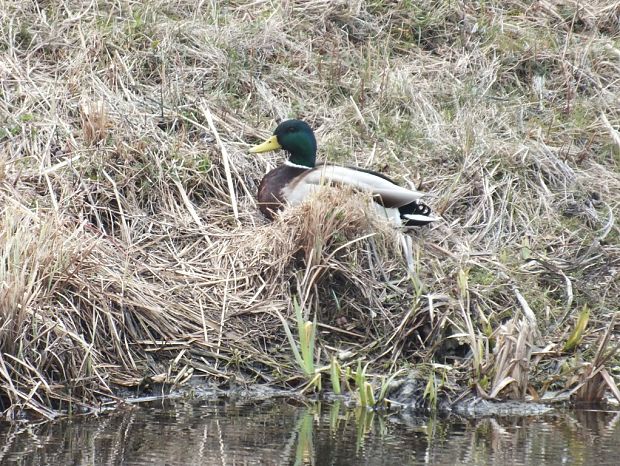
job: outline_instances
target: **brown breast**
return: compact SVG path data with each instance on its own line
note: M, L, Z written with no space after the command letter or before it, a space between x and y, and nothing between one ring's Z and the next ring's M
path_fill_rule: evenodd
M307 171L307 169L292 167L286 165L282 165L267 173L261 181L258 190L257 197L260 211L269 219L273 219L275 212L283 207L286 203L286 199L282 191L283 188L296 177Z

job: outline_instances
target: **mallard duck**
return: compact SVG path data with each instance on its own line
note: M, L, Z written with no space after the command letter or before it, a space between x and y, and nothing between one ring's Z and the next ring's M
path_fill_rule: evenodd
M281 149L288 153L288 159L280 166L267 173L260 183L257 196L261 212L269 219L273 219L275 212L287 204L294 205L299 203L322 184L338 184L351 186L356 189L373 193L379 212L386 215L391 219L408 226L422 226L439 219L431 215L431 209L418 201L425 195L421 192L400 187L384 174L360 168L323 164L316 164L317 145L313 130L308 124L300 120L288 120L280 123L271 137L262 143L251 148L250 153L261 153Z

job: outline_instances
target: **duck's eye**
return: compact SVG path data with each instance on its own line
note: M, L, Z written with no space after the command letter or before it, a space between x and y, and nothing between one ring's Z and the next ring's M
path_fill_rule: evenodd
M296 128L294 127L289 127L288 130L289 133L293 133L296 132Z

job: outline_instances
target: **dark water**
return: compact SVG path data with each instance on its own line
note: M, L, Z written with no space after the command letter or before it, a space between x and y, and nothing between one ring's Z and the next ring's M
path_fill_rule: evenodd
M41 423L0 423L0 463L30 465L180 465L193 464L216 465L286 465L299 464L330 465L503 464L562 464L577 465L620 464L620 412L585 410L550 415L515 418L493 418L470 420L454 417L417 418L392 415L386 417L360 410L345 409L337 404L304 406L290 401L275 399L257 405L239 402L160 402L125 409L98 417L79 417L69 420Z

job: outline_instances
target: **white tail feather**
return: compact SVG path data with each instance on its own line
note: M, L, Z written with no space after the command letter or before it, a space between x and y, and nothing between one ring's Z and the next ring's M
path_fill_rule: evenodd
M441 217L434 216L430 215L414 214L406 214L401 217L411 220L425 222L432 222L441 220Z

